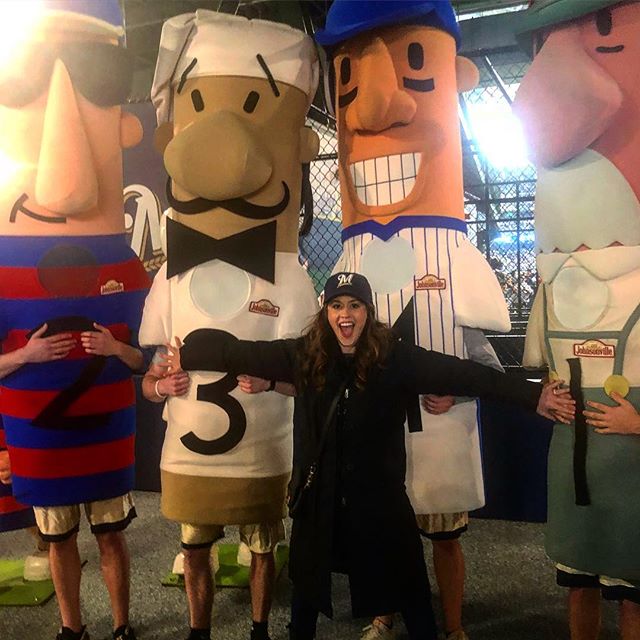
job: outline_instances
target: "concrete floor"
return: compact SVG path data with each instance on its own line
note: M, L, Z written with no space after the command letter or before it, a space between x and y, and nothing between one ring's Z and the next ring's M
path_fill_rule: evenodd
M568 638L564 610L565 592L555 585L554 571L542 548L542 525L483 520L472 520L469 532L463 537L467 566L467 581L464 612L465 626L471 640L560 640ZM159 511L159 495L152 493L137 492L135 496L139 517L132 523L127 533L132 559L132 594L131 619L141 640L184 640L187 635L186 599L182 589L162 587L159 580L168 572L178 547L179 527L161 518ZM110 639L111 624L108 598L100 577L96 544L84 525L79 538L81 552L88 562L84 570L82 588L83 614L93 640ZM56 598L41 607L0 609L0 640L54 640L59 625ZM221 640L248 640L250 624L249 590L223 589L216 594L213 638ZM351 620L347 584L339 575L334 582L335 621L321 619L318 629L318 640L356 640L367 620ZM285 571L278 581L270 626L272 640L286 640L290 586ZM23 531L0 534L0 557L22 557L31 551L31 540ZM601 640L612 640L618 636L615 630L616 606L605 602L604 611L605 622ZM436 592L434 604L437 612L439 605ZM235 532L230 532L230 540L236 539Z

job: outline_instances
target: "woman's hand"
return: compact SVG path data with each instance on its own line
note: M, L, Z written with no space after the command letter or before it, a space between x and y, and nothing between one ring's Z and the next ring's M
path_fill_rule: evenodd
M439 396L432 394L427 394L421 397L421 401L422 407L429 413L433 415L440 415L445 413L455 404L455 396L448 395L444 396Z
M188 391L190 386L190 378L188 372L181 371L161 378L157 381L157 391L163 396L173 396L177 397L185 395Z
M564 381L557 380L544 385L537 407L537 413L548 419L565 424L569 424L573 421L575 414L575 402L571 397L569 389L562 386Z
M178 373L183 371L181 366L180 349L183 345L182 341L178 337L174 337L175 342L175 346L168 343L164 344L167 350L167 354L159 354L167 368L167 373L170 374Z
M81 333L81 342L83 347L88 354L104 356L118 355L119 342L106 327L94 322L93 325L97 331L87 331Z
M632 404L616 392L611 392L611 398L618 403L617 406L611 406L592 401L587 401L587 405L598 410L594 411L585 410L584 413L587 424L596 427L595 432L602 434L640 434L640 415Z
M237 378L239 388L245 393L252 394L264 392L268 390L270 386L270 381L257 377L246 375L239 375Z
M26 363L38 363L64 359L76 345L76 340L68 333L46 337L42 337L48 328L46 322L36 331L32 335L27 343L22 349L22 360Z

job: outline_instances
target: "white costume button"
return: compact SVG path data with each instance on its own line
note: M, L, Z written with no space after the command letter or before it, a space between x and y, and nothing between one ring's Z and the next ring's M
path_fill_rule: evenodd
M247 272L217 259L194 268L190 282L190 295L194 305L204 314L216 320L228 319L238 314L248 303L251 291L251 280Z
M414 250L408 241L395 235L386 242L378 238L374 238L365 248L362 254L360 269L361 273L367 278L374 292L380 294L389 294L397 292L412 282L414 275L417 271L416 256Z
M607 284L597 278L580 266L572 266L561 269L553 282L553 298L555 314L561 324L570 329L578 330L591 326L604 314L607 308L609 297L609 292Z

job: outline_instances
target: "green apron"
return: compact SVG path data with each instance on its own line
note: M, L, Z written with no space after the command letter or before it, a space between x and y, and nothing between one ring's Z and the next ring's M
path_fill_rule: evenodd
M546 532L546 550L551 560L579 571L624 580L640 588L640 435L598 435L593 427L586 425L586 454L583 460L588 490L588 504L577 505L577 483L574 476L574 453L576 442L576 426L557 423L554 428L548 459L548 520ZM550 331L548 325L546 285L544 295L544 334L550 371L556 371L553 347L564 341L605 340L616 347L611 374L623 375L629 335L640 318L640 305L636 308L620 331ZM610 399L603 387L595 388L582 387L585 404L589 400L613 406L615 402ZM640 408L640 387L631 387L626 397L636 408ZM580 363L587 367L589 358L580 358ZM639 357L640 353L631 353L632 357Z

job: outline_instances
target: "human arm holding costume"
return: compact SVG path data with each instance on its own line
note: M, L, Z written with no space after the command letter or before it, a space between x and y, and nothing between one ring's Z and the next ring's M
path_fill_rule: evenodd
M176 337L176 345L167 345L167 354L165 358L170 374L181 370L220 371L241 371L248 375L281 382L294 383L296 357L299 339L292 339L269 341L255 341L239 340L227 332L214 329L198 329L187 336L182 345Z
M190 381L189 374L183 371L167 375L167 369L166 365L152 362L142 381L142 391L145 398L152 402L163 402L168 396L183 396L188 392Z
M5 484L11 484L11 470L9 458L9 454L7 450L0 450L0 483Z
M238 386L244 393L252 394L270 391L274 391L286 396L295 396L295 388L293 384L275 381L247 375L245 374L237 376Z
M433 394L427 394L421 397L421 403L424 410L433 415L440 415L445 413L455 404L456 398L452 395L441 396Z
M82 345L86 352L91 355L116 356L133 371L137 371L141 369L144 363L143 356L141 350L125 343L115 338L108 328L94 322L95 331L86 331L81 334L81 339Z
M584 414L587 418L586 422L590 425L596 427L596 432L600 434L611 434L640 435L640 415L632 404L624 398L618 392L611 392L611 398L618 403L617 406L611 406L601 403L587 400L587 404L598 411L585 410Z
M64 359L77 343L70 334L66 333L42 338L48 327L46 323L34 332L25 346L5 354L0 354L0 378L7 376L26 364L43 362Z
M575 403L571 398L567 389L562 388L562 381L556 381L543 386L539 384L525 381L474 362L400 343L397 348L402 349L401 356L406 373L404 381L411 393L434 393L438 395L475 396L515 403L535 411L550 419L566 423L570 422L575 411Z

